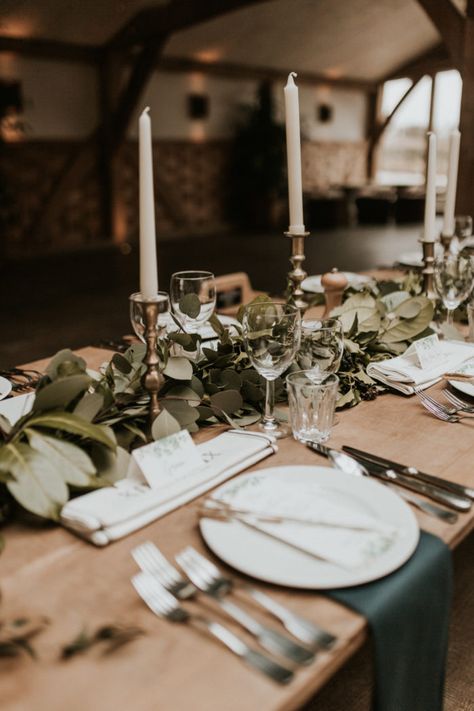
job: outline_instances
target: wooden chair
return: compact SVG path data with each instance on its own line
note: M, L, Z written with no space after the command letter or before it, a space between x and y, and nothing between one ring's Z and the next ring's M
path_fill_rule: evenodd
M216 312L231 316L236 315L241 305L248 303L258 295L264 292L253 291L248 275L243 272L237 272L216 277Z

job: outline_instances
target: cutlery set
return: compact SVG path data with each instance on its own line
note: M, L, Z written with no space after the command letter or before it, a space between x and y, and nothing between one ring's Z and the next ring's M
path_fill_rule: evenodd
M296 667L311 664L318 650L328 650L335 644L336 638L310 621L296 614L266 594L242 582L224 575L213 563L189 546L175 557L184 575L167 560L153 543L147 542L132 550L132 555L141 572L132 577L132 583L140 597L157 616L172 622L185 623L215 638L245 662L279 683L288 683L293 678ZM227 627L206 615L190 611L179 603L196 597L198 601L201 593L211 598L220 611L237 623L256 640L266 654L251 646ZM236 590L241 590L253 601L279 621L292 637L262 623L239 604L228 598Z

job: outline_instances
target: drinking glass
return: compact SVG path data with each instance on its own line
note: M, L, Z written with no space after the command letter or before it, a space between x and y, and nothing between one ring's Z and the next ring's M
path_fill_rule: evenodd
M184 329L189 333L197 333L199 329L211 316L215 308L216 298L216 291L214 274L208 271L182 271L172 274L170 288L171 307L174 314ZM194 318L182 312L180 308L180 301L184 296L195 294L199 299L201 306L199 314Z
M338 391L339 380L337 376L333 374L321 381L314 381L311 371L297 371L288 375L286 379L287 385L291 424L294 438L300 441L325 442L329 437L333 423Z
M473 231L473 220L471 216L467 215L460 215L455 217L455 223L454 234L459 240L461 242L471 236Z
M447 254L435 261L434 266L434 280L435 288L447 311L447 317L446 322L448 326L452 326L454 310L468 297L472 289L474 276L472 262L470 257L457 254Z
M299 346L301 328L299 310L294 306L272 302L266 302L249 305L245 308L242 323L243 340L246 351L253 366L266 381L265 413L260 427L265 432L279 438L286 437L290 433L289 428L281 425L274 416L274 382L289 366L294 358Z
M344 334L341 322L336 317L320 321L312 320L313 321L303 320L302 324L301 343L297 356L297 362L301 370L308 370L311 374L311 378L315 381L320 381L330 374L338 372L341 363L344 347Z
M130 319L132 327L137 337L145 344L144 333L145 329L143 317L143 296L138 292L130 295L129 299L130 305ZM158 334L160 335L166 327L168 323L169 303L169 297L166 292L160 291L156 295L155 299L159 304L158 310L157 325Z

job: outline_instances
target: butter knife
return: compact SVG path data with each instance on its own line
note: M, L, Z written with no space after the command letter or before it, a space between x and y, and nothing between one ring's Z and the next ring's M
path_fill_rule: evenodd
M474 488L455 483L434 475L428 474L419 470L415 467L403 465L373 454L348 446L343 446L342 449L349 454L367 463L372 463L386 468L391 469L400 474L418 479L442 488L464 497L474 500Z
M393 484L397 484L405 488L428 497L437 502L454 509L463 512L469 511L471 507L471 503L470 499L437 487L415 478L403 475L391 469L375 463L368 462L354 455L346 452L346 454L363 463L370 475L380 479L385 482L389 482ZM328 456L329 448L311 443L307 443L308 447L321 454Z

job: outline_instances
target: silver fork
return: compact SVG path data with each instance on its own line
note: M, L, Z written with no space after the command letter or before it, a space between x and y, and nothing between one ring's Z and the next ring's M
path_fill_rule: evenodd
M472 419L467 415L463 415L453 414L448 411L448 409L436 401L415 388L415 393L418 397L423 407L436 417L441 420L452 423L457 423L464 419Z
M218 640L231 651L242 659L250 666L257 669L272 679L282 684L288 683L294 676L293 671L284 667L261 653L248 646L243 640L221 624L201 615L191 613L179 605L178 600L159 583L155 577L144 572L140 572L132 578L132 583L138 594L151 610L158 616L172 622L185 623Z
M236 588L244 590L254 600L280 621L291 634L315 650L319 648L329 649L336 641L336 637L323 630L313 623L306 619L301 617L284 606L280 604L264 593L246 584L237 581L226 576L213 563L189 546L184 550L201 569L203 577L209 585L215 585L222 595Z
M234 587L243 589L258 603L280 621L293 636L315 651L322 648L329 649L335 643L336 638L310 621L296 614L267 595L247 585L225 577L219 569L210 561L190 547L197 558L207 570L209 574L221 579L228 587L228 592ZM161 553L155 544L148 541L132 550L132 555L141 569L147 572L157 575L163 585L180 599L192 596L196 591L196 587L191 583L187 582L168 560Z
M213 599L224 612L238 623L258 640L261 646L269 652L281 655L295 663L304 665L311 663L314 659L314 653L307 648L300 645L273 629L262 624L238 605L225 598L226 593L230 590L224 588L220 583L212 580L203 568L199 560L194 557L195 550L189 546L176 556L177 562L197 588Z
M474 406L467 403L453 393L446 389L442 392L446 398L451 404L455 406L458 412L470 413L474 413Z
M433 397L422 391L417 392L421 399L425 399L430 402L435 406L440 408L448 415L456 415L460 411L460 407L451 407L447 406L433 398Z

